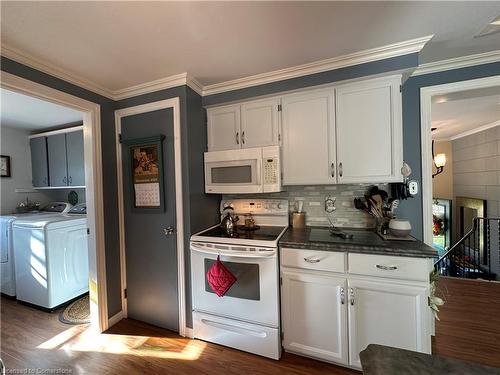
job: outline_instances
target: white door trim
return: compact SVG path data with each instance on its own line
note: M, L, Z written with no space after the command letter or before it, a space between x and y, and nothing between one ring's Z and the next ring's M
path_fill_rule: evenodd
M432 125L432 116L431 112L432 102L432 97L438 95L445 95L454 92L483 88L494 86L500 86L500 75L477 79L425 87L420 88L421 132L421 153L422 175L422 194L423 224L423 240L427 245L432 245L432 164L431 156L432 138L430 129Z
M121 119L128 116L143 113L169 108L173 108L174 132L175 179L176 201L176 213L177 257L178 283L179 327L179 334L185 337L187 333L186 326L185 288L184 245L183 210L182 177L181 131L180 112L180 102L178 97L169 99L126 108L115 111L115 120L117 171L118 201L119 210L120 254L122 297L122 309L124 317L127 317L127 303L124 293L126 286L125 238L124 227L123 177L122 168L122 155L119 136L121 132Z
M105 256L103 191L102 180L101 135L100 105L63 92L2 71L1 73L0 86L6 89L80 111L84 113L83 127L84 133L84 149L87 211L88 226L90 230L89 241L89 283L91 306L91 317L92 325L101 332L105 331L108 327L108 317L107 298Z

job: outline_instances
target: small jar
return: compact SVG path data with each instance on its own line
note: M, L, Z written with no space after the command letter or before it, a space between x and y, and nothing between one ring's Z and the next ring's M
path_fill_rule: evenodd
M255 221L251 213L246 213L248 214L245 214L244 224L246 228L250 229L254 228L255 224Z

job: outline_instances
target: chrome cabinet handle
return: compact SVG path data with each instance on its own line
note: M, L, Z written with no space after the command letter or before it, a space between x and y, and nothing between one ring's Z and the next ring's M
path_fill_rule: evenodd
M399 268L396 266L386 266L377 264L376 267L377 268L383 270L395 270Z
M72 178L73 177L69 176L69 184L72 184Z
M242 144L245 144L245 131L243 131L241 135L241 140Z
M331 177L334 177L335 175L335 164L333 163L331 163Z
M342 177L343 173L343 165L341 161L339 164L339 176Z
M355 303L354 293L354 289L352 288L350 288L349 291L350 300L350 304L353 306Z
M174 232L175 234L175 228L171 226L168 227L163 229L164 230L164 234L167 236L172 235Z
M309 263L317 263L321 261L321 259L314 259L308 258L304 258L304 262L305 261Z
M63 177L63 183L66 184L67 182L67 177Z
M340 300L342 305L346 304L345 303L345 291L344 287L341 287L340 290Z
M239 146L239 132L237 132L236 135L236 142Z

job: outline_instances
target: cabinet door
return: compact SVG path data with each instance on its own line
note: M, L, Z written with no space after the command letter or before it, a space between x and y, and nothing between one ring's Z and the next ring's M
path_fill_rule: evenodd
M283 185L330 184L336 182L335 160L335 135L333 89L329 89L289 95L282 98L283 175Z
M237 149L241 147L240 118L240 105L231 105L207 110L208 125L208 150L211 151Z
M84 153L83 130L79 130L81 131L70 132L66 134L67 163L68 175L68 186L85 186L85 176Z
M283 345L288 351L342 364L347 364L347 312L346 306L347 300L342 295L345 290L346 280L343 278L282 270L282 303Z
M48 164L47 155L47 141L46 137L37 137L30 139L31 158L32 176L32 181L33 187L45 187L49 186Z
M337 159L339 174L338 183L358 183L365 182L369 183L402 181L401 169L402 165L402 131L401 108L401 95L400 90L401 78L397 77L377 79L351 84L342 85L336 88L336 121L337 143Z
M351 366L361 367L358 354L370 344L378 344L415 351L430 353L430 331L428 327L427 300L428 288L423 286L412 286L397 284L392 281L382 282L352 279L348 279L349 309L349 361Z
M47 136L47 142L49 173L50 186L68 186L67 169L66 133Z
M279 122L280 118L278 110L279 102L277 97L272 99L260 100L243 104L241 106L241 144L242 148L247 148L279 145Z

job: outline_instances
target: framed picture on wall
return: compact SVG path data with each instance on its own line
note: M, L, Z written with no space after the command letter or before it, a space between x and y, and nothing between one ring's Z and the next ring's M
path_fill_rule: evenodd
M132 204L133 211L164 211L165 204L164 200L163 161L163 157L162 142L165 136L161 135L155 137L127 140L122 142L128 147L128 157L129 181L131 182Z
M0 177L11 177L11 163L10 156L2 155L0 155Z

